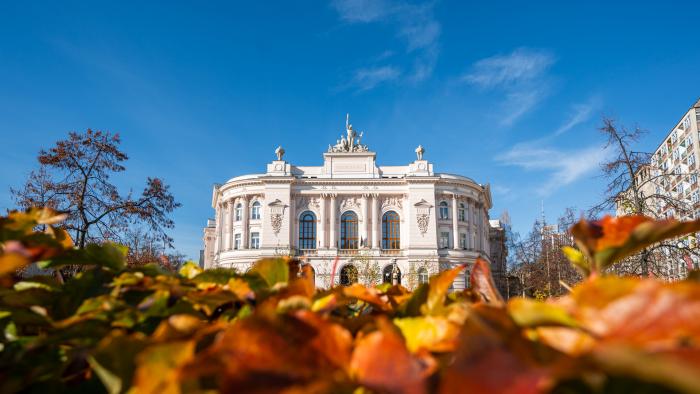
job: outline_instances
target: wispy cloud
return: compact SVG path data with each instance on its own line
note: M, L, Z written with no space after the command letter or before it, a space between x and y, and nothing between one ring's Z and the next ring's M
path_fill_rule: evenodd
M350 85L356 86L359 91L369 90L382 83L395 80L400 76L401 72L398 68L391 66L381 66L383 67L363 68L356 71Z
M553 136L558 136L567 132L582 123L590 119L594 111L600 107L600 100L594 97L583 103L574 105L570 116L565 123L560 126L553 134Z
M550 148L539 148L526 144L519 144L496 159L503 164L516 166L525 170L536 171L546 171L549 175L549 180L538 189L539 195L548 195L557 189L570 184L599 168L600 163L608 157L609 151L602 146L593 146L580 149L567 151Z
M512 86L538 78L556 61L551 53L541 50L536 50L525 48L519 48L506 55L498 55L479 60L473 65L472 70L463 77L467 82L486 88L491 88L499 85Z
M412 65L404 70L396 64L377 63L388 59L380 59L374 64L357 70L348 86L354 86L360 91L368 90L376 87L379 83L371 85L362 83L357 77L369 70L384 70L383 75L392 77L379 81L394 80L402 77L411 82L419 82L430 77L437 62L439 50L438 42L441 31L441 24L434 18L433 3L421 4L413 4L401 1L377 0L334 0L331 4L338 13L341 20L347 23L385 23L395 27L395 34L405 45L405 51Z
M500 122L505 125L511 125L522 116L531 110L545 97L549 94L549 84L547 80L547 73L556 60L553 54L547 51L539 49L519 48L508 54L501 54L479 60L472 65L471 70L462 76L462 80L477 87L488 90L501 90L505 95L502 111L507 114Z

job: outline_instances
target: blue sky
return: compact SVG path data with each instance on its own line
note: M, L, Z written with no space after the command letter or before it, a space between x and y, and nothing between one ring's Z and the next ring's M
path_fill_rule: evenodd
M541 200L551 221L568 205L585 210L599 199L603 189L598 164L606 155L596 128L602 114L612 115L628 125L638 125L649 132L637 149L650 151L700 95L700 48L698 44L697 6L692 2L587 2L573 6L564 2L499 2L495 4L471 4L459 1L418 2L353 0L231 4L227 2L4 2L0 3L0 134L3 149L0 158L0 209L12 208L9 186L19 186L36 163L36 153L73 130L98 129L120 133L129 159L126 173L115 179L120 185L141 191L147 176L164 177L182 206L174 216L176 248L196 259L204 223L214 213L210 206L212 185L240 174L262 172L278 144L285 147L287 160L298 165L320 165L324 149L342 133L346 111L357 129L365 131L363 141L377 152L380 166L412 162L416 145L422 144L436 171L462 174L492 185L494 204L492 218L508 209L515 229L524 233L540 213Z

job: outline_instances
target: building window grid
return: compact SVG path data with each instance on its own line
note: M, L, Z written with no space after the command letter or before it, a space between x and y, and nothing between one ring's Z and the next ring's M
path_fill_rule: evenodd
M251 213L251 219L254 220L259 220L261 217L261 206L260 202L257 201L252 204Z
M439 203L439 215L440 219L449 219L449 210L447 202L443 201Z
M440 248L447 249L445 248L449 248L449 243L450 235L449 231L441 231L440 236Z
M312 212L305 212L300 216L299 227L299 248L303 250L312 250L316 249L316 218Z
M381 247L385 250L391 250L400 249L400 217L395 211L387 211L382 217L382 242Z
M260 236L259 232L252 232L251 234L250 245L251 249L260 249Z
M423 284L428 283L429 279L429 275L427 269L423 267L420 267L418 271L418 282L419 284Z
M340 240L340 249L358 249L359 245L358 228L358 222L357 215L353 212L349 211L344 213L341 217Z

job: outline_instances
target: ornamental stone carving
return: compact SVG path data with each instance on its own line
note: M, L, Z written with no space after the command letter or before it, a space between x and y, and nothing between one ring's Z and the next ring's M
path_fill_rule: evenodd
M361 139L363 135L363 132L357 133L349 122L349 114L346 115L346 136L341 136L340 140L337 140L335 145L328 147L328 153L343 153L364 152L368 152L368 146L361 144Z
M403 198L401 197L387 197L382 200L382 204L381 206L382 210L383 210L389 207L395 207L401 210L402 208L402 204Z
M283 214L275 213L270 215L271 225L272 228L274 233L277 234L280 232L283 220Z
M426 234L428 230L430 218L430 209L432 205L423 199L421 201L415 204L417 225L422 235Z
M340 207L341 212L344 211L348 210L353 208L358 209L360 205L359 199L356 197L347 197L342 200Z
M319 209L320 205L320 199L317 197L302 197L297 200L296 208L298 212L299 211L306 209L314 208Z
M281 229L284 216L284 211L286 206L283 202L277 199L268 205L270 213L270 223L273 231L276 236L279 233Z

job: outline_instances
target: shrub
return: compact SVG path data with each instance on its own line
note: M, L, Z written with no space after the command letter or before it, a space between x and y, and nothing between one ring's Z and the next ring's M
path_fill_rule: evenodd
M127 269L124 262L125 248L113 244L93 245L82 250L73 249L68 234L56 227L62 216L44 208L0 217L0 329L0 391L4 393L78 391L120 393L234 392L253 393L353 393L500 392L523 393L548 392L697 392L700 388L700 284L691 280L669 284L651 279L604 277L602 271L616 260L662 238L699 230L700 223L656 222L646 218L607 218L599 222L579 222L574 230L579 248L566 250L569 257L590 276L567 296L543 301L517 298L505 303L493 285L487 261L477 260L470 275L471 289L449 294L448 288L464 266L441 272L412 293L397 285L335 287L315 290L309 266L287 258L260 260L245 274L225 269L203 271L190 262L175 274L153 265ZM44 275L21 280L12 273L29 263L55 269L68 264L86 266L79 274L63 283ZM47 225L44 234L33 230L38 224Z

